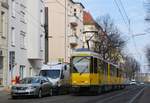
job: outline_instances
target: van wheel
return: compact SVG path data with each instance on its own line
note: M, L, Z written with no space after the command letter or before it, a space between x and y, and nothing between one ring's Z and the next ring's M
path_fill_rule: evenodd
M38 94L38 98L42 98L42 90L40 89Z
M53 89L51 87L49 94L51 96L53 96Z

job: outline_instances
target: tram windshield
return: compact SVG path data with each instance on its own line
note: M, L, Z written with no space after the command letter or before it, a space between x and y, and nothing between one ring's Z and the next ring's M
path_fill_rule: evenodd
M85 73L89 73L90 71L90 57L73 57L72 62L73 63L72 67L72 71L75 73L81 73L79 74Z

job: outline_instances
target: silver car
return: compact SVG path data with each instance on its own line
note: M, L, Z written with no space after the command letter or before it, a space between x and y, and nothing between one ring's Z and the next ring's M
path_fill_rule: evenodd
M14 98L22 96L33 96L41 98L42 96L47 95L51 95L52 91L51 89L51 85L52 85L47 78L39 76L35 76L37 77L28 77L21 80L19 84L13 85L11 89L11 97Z

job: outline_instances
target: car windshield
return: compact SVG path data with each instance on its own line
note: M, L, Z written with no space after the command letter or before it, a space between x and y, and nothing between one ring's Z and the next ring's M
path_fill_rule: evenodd
M25 78L21 80L20 83L21 84L27 84L40 83L40 79L38 78Z
M73 67L72 68L73 72L77 72L82 74L83 73L89 73L90 67L90 57L73 57L72 64L73 62Z
M60 76L60 70L43 70L40 72L40 76L49 77L53 79L59 78Z

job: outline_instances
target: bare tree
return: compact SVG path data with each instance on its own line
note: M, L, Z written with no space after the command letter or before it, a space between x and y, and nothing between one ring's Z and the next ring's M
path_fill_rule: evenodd
M139 62L136 61L133 57L127 56L125 59L125 63L124 68L126 69L124 69L126 73L130 80L133 79L135 79L135 74L140 71L140 66Z
M102 44L104 45L100 45L100 54L102 54L103 59L105 59L115 63L118 62L119 58L119 55L122 55L121 52L125 45L125 40L123 40L120 36L121 32L118 29L114 24L112 19L111 19L109 15L104 15L106 16L98 17L96 21L97 21L98 24L102 26L104 35L108 38L107 39L105 38L106 39L102 38L101 40L101 44Z
M148 22L150 21L150 0L145 0L144 5L146 9L146 14L147 12L145 20Z
M150 66L150 47L147 47L146 50L146 55L148 62L149 68Z
M146 14L145 21L148 23L150 23L150 0L146 0L144 3L146 10ZM150 47L148 45L146 48L146 57L148 61L148 65L150 68ZM150 27L148 27L147 30L148 33L150 33Z

